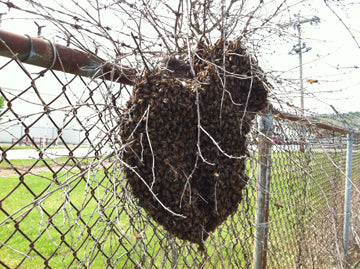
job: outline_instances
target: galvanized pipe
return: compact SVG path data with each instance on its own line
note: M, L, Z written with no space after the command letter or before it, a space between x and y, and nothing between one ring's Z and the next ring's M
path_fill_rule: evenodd
M271 166L271 152L272 142L270 138L273 130L273 115L270 110L267 114L259 116L258 121L259 134L258 153L258 177L256 186L257 192L256 204L255 233L254 262L254 269L266 269L267 251L267 238L268 228L269 202Z
M346 175L345 194L344 215L343 241L344 253L345 254L347 253L349 249L350 233L350 228L351 206L351 202L352 168L352 161L353 143L354 133L349 133L347 136L347 147L346 168Z
M344 254L346 255L349 249L350 234L351 216L351 202L352 168L352 161L353 145L354 133L351 127L342 116L335 108L334 106L330 105L339 118L344 124L350 133L348 133L347 138L347 144L346 167L346 171L345 194L344 209L343 238L343 242Z
M47 68L45 70L49 69L61 71L82 76L93 77L98 77L129 85L133 85L133 80L136 74L136 70L125 66L118 66L107 63L95 55L60 45L51 43L50 41L35 37L33 37L11 33L0 29L0 56L15 58L25 63Z

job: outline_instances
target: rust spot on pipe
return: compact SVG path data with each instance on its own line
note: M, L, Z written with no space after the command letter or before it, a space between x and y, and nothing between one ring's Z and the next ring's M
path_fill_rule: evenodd
M23 60L27 58L29 50L30 50L30 42L28 42L28 38L26 36L16 35L14 34L0 29L0 55L2 56L11 58L14 57L14 53L21 60ZM11 48L12 52L8 49Z

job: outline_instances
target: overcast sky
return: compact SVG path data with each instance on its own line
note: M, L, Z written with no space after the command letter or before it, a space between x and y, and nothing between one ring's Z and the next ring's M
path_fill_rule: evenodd
M288 14L289 18L284 17L284 22L297 19L293 16L299 12L303 18L312 18L317 15L320 19L320 24L303 23L301 29L303 41L311 50L303 54L303 66L305 101L305 108L315 112L333 112L329 105L332 104L341 112L360 111L359 101L360 99L360 69L353 66L360 66L360 49L350 34L331 11L324 3L324 1L312 1L310 5L303 4L289 9ZM273 54L268 53L263 56L268 61L264 64L271 69L285 72L279 74L282 79L299 79L299 59L298 55L289 55L288 53L297 42L289 43L285 42L279 38L272 43ZM330 5L338 14L349 27L359 43L360 41L360 21L358 17L360 13L360 3L352 5L349 9L344 6L340 6ZM287 98L289 92L294 93L297 89L286 88L287 83L280 83L279 87L283 84L285 88L280 98ZM297 30L292 27L288 27L287 32L297 35ZM305 81L309 78L314 78L320 82L311 84ZM291 99L294 104L299 105L300 95Z

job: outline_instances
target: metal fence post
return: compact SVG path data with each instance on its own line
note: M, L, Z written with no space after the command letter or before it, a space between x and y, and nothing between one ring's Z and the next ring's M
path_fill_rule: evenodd
M350 224L351 202L351 196L352 174L352 161L353 145L354 133L351 127L338 111L336 110L334 106L330 105L339 118L343 123L347 129L351 131L347 136L347 145L346 168L346 176L345 191L344 214L343 238L344 255L345 253L346 255L349 249L350 233Z
M351 201L352 169L352 161L353 143L354 133L352 132L347 135L347 147L346 168L346 175L345 194L344 215L344 223L343 236L344 254L346 254L349 249L350 226L350 221Z
M270 184L271 160L271 151L272 143L271 138L273 127L273 116L271 110L267 114L261 115L258 119L259 138L258 149L258 178L256 187L257 187L256 215L255 224L256 230L255 235L254 258L254 269L261 269L266 268L267 242L269 198Z

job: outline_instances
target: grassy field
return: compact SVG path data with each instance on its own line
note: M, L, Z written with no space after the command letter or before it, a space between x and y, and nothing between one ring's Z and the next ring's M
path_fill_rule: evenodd
M66 241L77 253L77 257L81 260L83 255L95 254L98 247L96 241L104 242L99 248L108 255L112 253L116 257L120 257L116 263L119 268L133 268L133 264L128 261L140 261L146 258L144 265L149 264L148 256L157 256L156 264L167 263L170 267L172 256L164 251L170 248L169 243L154 237L154 226L158 236L164 234L161 228L151 221L145 225L134 225L132 229L129 216L134 216L134 211L139 209L131 205L121 203L106 207L102 213L110 219L117 219L116 228L101 220L99 204L89 193L92 187L96 192L95 197L104 199L108 198L113 200L112 194L106 195L109 187L101 184L95 189L96 181L91 182L80 179L68 184L66 193L61 189L56 190L59 186L43 179L52 177L52 173L43 173L37 176L31 175L25 176L24 180L26 187L15 178L0 178L0 197L5 197L16 187L15 191L2 202L2 208L11 213L24 208L11 218L16 219L15 223L9 219L0 226L0 241L14 249L3 246L0 250L0 260L12 268L16 266L27 254L30 258L25 259L22 268L39 268L45 266L43 257L51 257L47 264L54 268L63 268L68 266L73 262L70 268L75 268L80 264L74 260L73 252L62 242ZM212 262L230 266L231 261L222 259L224 255L229 255L225 247L220 248L213 244L208 244L208 253L213 253ZM234 240L242 241L239 236L231 237L227 229L223 227L214 234L212 241L220 239L225 243ZM92 262L92 268L102 268L106 261L100 253ZM193 264L196 257L179 255L177 264ZM44 192L53 194L43 201L39 201L39 205L35 206L30 203ZM241 255L246 252L239 243L232 251ZM117 212L113 211L113 206L125 209L116 217ZM59 175L59 182L64 181L72 175ZM104 177L104 171L98 171L96 176L99 180ZM235 215L232 220L228 223L240 223ZM0 220L6 219L6 215L0 211ZM135 226L142 227L142 231L136 230ZM115 242L119 240L120 235L122 246ZM32 243L34 249L28 253ZM69 229L75 222L79 224ZM142 210L137 214L145 214ZM32 190L33 194L29 193L28 189ZM64 200L64 194L69 196ZM76 215L80 209L81 215ZM144 248L147 252L144 257ZM17 228L16 222L20 223ZM6 241L10 235L10 240Z
M0 164L0 169L1 167L6 168L10 168L13 166L16 167L31 166L35 164L36 162L36 166L45 166L45 164L43 161L39 161L34 159L13 159L15 160L11 160L11 162L12 166L10 164L4 161L3 160ZM55 163L55 160L46 158L46 159L43 160L49 165L53 165L57 163L64 163L69 159L66 157L62 158L57 158Z
M183 243L176 239L163 239L165 233L162 228L149 219L147 223L133 224L134 220L145 220L139 216L146 214L134 204L129 204L128 197L114 197L114 191L121 194L123 187L118 186L111 190L112 185L108 180L117 176L105 176L105 171L101 169L92 174L81 177L77 175L79 169L72 169L70 173L65 171L57 174L58 185L52 181L53 174L48 172L35 175L27 175L21 180L18 176L0 177L0 191L1 207L5 210L0 212L0 241L7 245L0 248L0 260L12 268L19 264L23 259L22 268L39 267L45 266L44 262L53 268L61 268L69 266L74 269L79 265L78 261L73 262L75 251L78 259L83 260L91 253L95 254L100 250L108 255L111 254L118 258L116 265L120 267L133 268L133 262L144 260L144 265L154 262L161 267L166 263L169 268L176 258L176 263L190 266L198 263L204 258L195 255L194 251L188 250L192 255L179 254L179 245ZM231 265L231 253L237 253L237 260L244 265L248 259L242 259L241 255L250 256L252 250L245 246L251 244L250 240L245 245L241 241L245 237L250 239L254 228L244 232L240 238L238 232L244 229L241 225L239 218L244 217L242 213L234 216L208 240L207 252L212 255L211 262L215 264L221 264L226 267ZM92 268L102 268L107 262L100 253L92 262ZM17 167L34 165L35 160L12 160L12 165ZM47 197L36 204L33 201L50 193ZM221 248L213 242L218 242L220 237L224 244ZM99 207L100 204L107 204L107 199L109 203L102 211ZM106 219L116 220L115 225L107 223ZM234 244L230 254L225 247ZM64 163L67 159L56 159L56 163ZM44 166L44 162L38 162L35 167ZM232 234L228 232L227 226L232 227ZM45 160L49 164L54 164L54 160ZM1 167L12 167L3 162ZM52 257L48 262L41 257ZM148 260L152 256L157 256L156 260ZM97 241L103 242L100 247L96 245ZM119 215L114 208L122 210ZM14 215L7 219L6 213ZM100 211L107 216L102 219ZM253 216L252 208L248 215ZM111 168L106 174L112 174ZM121 244L115 242L121 239ZM228 256L227 261L222 257ZM193 246L195 251L198 246Z
M19 184L17 179L11 178L0 178L1 186L0 197L3 197L16 187L15 191L2 203L2 207L8 212L15 212L19 209L24 208L13 216L20 224L17 228L15 223L8 220L9 225L2 225L0 229L0 241L22 253L18 253L4 246L0 251L1 260L11 267L14 267L24 258L24 254L31 256L22 264L23 268L39 268L44 266L44 261L40 255L51 258L48 264L54 268L68 267L74 258L73 253L63 242L65 241L78 251L78 255L82 255L86 248L92 247L91 239L81 247L84 239L89 239L83 227L91 227L91 235L100 234L106 223L99 222L99 213L92 214L98 206L97 202L88 192L93 186L81 178L59 189L59 185L50 183L46 178L52 178L52 173L43 173L37 176L31 175L24 177L24 184ZM43 193L53 193L35 205L31 202ZM59 175L58 181L66 181L74 175L64 173ZM94 260L94 268L102 267L103 262L100 255ZM120 219L120 225L124 226L128 221L125 213ZM104 189L98 186L97 190L99 198L103 196ZM107 253L110 246L105 244L100 247ZM0 221L6 218L4 213L0 211ZM28 254L32 242L34 249ZM81 210L81 218L75 214ZM72 267L77 268L76 260ZM11 234L11 241L6 241ZM76 221L80 223L72 227ZM28 189L32 189L32 195ZM80 172L75 170L71 173ZM100 172L99 177L103 176Z
M120 175L116 175L114 170L93 169L82 176L78 176L79 170L72 169L70 172L63 171L57 174L57 185L52 180L54 175L50 173L41 173L37 175L27 175L21 180L18 176L0 177L0 197L2 211L0 211L0 241L5 244L0 249L0 260L12 268L24 260L20 268L40 268L48 265L53 268L76 268L81 260L91 261L91 268L102 268L108 263L106 256L120 268L133 268L136 261L141 262L144 268L150 267L153 262L157 267L171 268L172 262L184 267L199 267L204 258L191 249L190 245L183 245L179 240L166 237L164 231L151 220L140 216L146 214L132 203L121 184L125 184ZM295 162L303 163L307 160L297 153L286 154L274 151L272 166L272 191L269 216L272 222L269 238L269 246L272 258L295 260L299 250L292 244L303 236L297 228L304 226L305 222L299 224L299 215L313 219L307 215L312 214L315 208L325 203L325 197L320 196L310 203L304 192L309 194L318 192L319 186L311 182L315 180L322 182L320 187L326 189L326 180L320 181L324 176L324 171L334 169L322 154L312 156L318 161L309 169L313 172L313 179L306 184L302 180L304 173ZM256 163L250 159L247 164L248 173L253 178L244 195L245 203L239 206L239 210L214 232L207 241L207 261L216 267L229 268L237 262L236 267L250 267L252 260L256 188L254 178L256 174ZM17 167L33 165L35 160L13 160L12 164ZM304 211L305 206L313 206L313 211ZM7 214L12 214L21 209L14 215L5 221ZM46 194L50 194L44 199L32 202ZM68 159L64 158L56 162L64 162ZM0 165L6 166L3 161ZM148 257L157 257L152 260Z
M11 164L7 163L8 162L2 161L0 164L0 168L8 168L17 167L17 168L33 166L40 167L46 166L61 165L68 163L69 165L74 164L73 160L69 162L69 158L67 157L63 157L61 158L52 159L46 158L42 160L32 159L16 159L10 160ZM80 159L80 163L85 164L90 162L95 159L92 157L90 158L82 158Z

